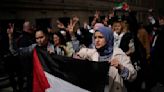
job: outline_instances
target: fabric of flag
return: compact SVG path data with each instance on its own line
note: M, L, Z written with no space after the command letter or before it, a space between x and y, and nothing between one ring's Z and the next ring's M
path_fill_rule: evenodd
M128 11L129 9L129 5L125 2L124 1L122 8L123 10Z
M48 54L48 52L38 47L37 46L34 50L33 55L33 64L34 62L33 69L33 92L104 92L104 88L107 80L108 78L108 74L109 66L108 62L98 62L83 60L76 59L52 54Z
M123 3L121 2L114 2L114 8L115 10L122 9L123 5Z

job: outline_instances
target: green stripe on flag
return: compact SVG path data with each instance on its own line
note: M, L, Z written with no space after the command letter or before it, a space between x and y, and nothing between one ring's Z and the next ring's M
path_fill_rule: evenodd
M121 9L123 5L123 2L114 2L114 5L115 9Z

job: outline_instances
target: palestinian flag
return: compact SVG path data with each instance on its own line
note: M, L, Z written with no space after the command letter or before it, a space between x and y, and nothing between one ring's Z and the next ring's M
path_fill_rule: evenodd
M38 47L36 47L33 52L33 92L104 92L104 90L105 84L108 78L108 76L109 64L106 62L96 62L84 60L75 59L62 56L58 56L53 54L49 54L44 50Z

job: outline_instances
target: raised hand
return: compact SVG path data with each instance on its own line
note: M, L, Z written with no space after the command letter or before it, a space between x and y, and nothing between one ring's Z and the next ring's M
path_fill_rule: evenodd
M97 20L98 19L100 15L100 11L97 11L97 9L94 16Z
M72 18L73 22L78 22L79 20L80 19L76 16L75 16Z
M111 60L110 65L116 67L118 69L123 69L123 66L120 64L118 59L116 58L115 58Z
M57 27L61 29L65 29L65 27L63 23L61 23L58 19L57 21Z
M72 19L70 19L70 22L67 27L67 31L70 33L74 33L73 32L74 25Z
M7 29L7 33L9 34L13 34L14 28L14 22L13 24L11 23L8 24L9 27Z

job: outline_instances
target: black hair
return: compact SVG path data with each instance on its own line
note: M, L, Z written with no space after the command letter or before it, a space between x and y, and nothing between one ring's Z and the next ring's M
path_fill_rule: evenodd
M44 33L47 37L48 35L48 31L43 29L36 29L35 32L36 35L36 32L40 31Z
M61 45L66 45L66 42L63 35L59 32L61 31L56 31L58 32L54 32L52 36L56 35L60 38L59 39Z

